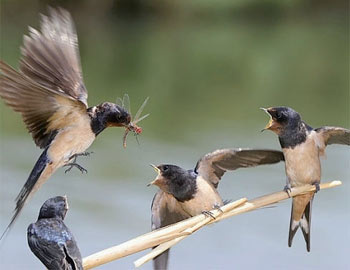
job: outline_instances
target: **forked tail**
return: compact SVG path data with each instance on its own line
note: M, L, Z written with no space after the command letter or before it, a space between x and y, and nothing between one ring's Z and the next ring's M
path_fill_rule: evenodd
M2 240L7 233L11 228L24 206L29 197L36 191L43 182L44 181L37 181L39 180L42 173L47 166L50 161L47 155L47 147L42 154L40 156L30 174L26 182L22 188L20 192L16 198L16 203L15 212L9 224L5 230L2 234L0 238L0 242Z
M306 244L307 251L310 252L310 240L311 218L311 210L312 208L313 194L312 197L306 205L304 210L299 221L296 217L295 212L295 208L298 207L296 202L293 200L292 210L291 215L289 233L288 242L288 246L291 247L292 245L292 241L295 234L299 227L301 228Z

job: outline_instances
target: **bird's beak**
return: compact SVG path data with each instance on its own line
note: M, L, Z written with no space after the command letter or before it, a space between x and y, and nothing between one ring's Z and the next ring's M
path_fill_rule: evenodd
M269 113L269 109L267 108L259 108L268 114L270 118L270 119L268 123L264 128L264 129L261 130L262 133L263 131L271 129L272 125L273 127L274 121L272 118L271 114Z
M64 195L63 197L65 201L65 209L68 210L69 208L68 202L67 195Z
M154 168L155 171L159 174L160 174L160 169L156 166L154 164L150 164L151 167Z
M160 173L161 173L159 168L153 164L150 164L151 167L154 168L154 169L157 173L158 174L156 178L151 182L148 184L147 185L147 186L156 185L159 179L160 175Z

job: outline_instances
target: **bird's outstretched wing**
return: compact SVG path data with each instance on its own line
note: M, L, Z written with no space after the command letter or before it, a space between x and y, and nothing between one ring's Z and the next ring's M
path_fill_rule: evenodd
M83 82L78 45L78 40L74 24L69 12L61 8L55 9L49 7L49 12L50 16L41 15L41 32L29 27L29 36L24 36L24 43L21 49L22 55L20 62L20 70L27 76L35 82L40 85L55 91L64 93L81 102L87 106L87 98L88 94Z
M5 63L0 60L0 97L4 99L5 103L21 114L23 119L37 146L44 148L49 145L57 130L65 127L68 125L72 125L81 118L81 114L86 114L86 105L66 93L45 87L37 83L22 73L15 70Z
M46 228L44 232L37 231L36 224L31 224L28 228L27 233L28 245L32 251L48 269L60 269L69 270L73 269L82 270L82 259L78 248L75 241L67 227L63 226L54 227L50 227ZM63 229L63 231L59 231L59 229ZM69 238L68 240L64 239L65 238ZM66 236L63 238L62 235Z
M324 141L325 145L334 144L339 144L350 145L350 130L343 128L339 127L335 127L326 126L315 129L316 132L321 135Z
M225 149L217 150L211 153L207 154L198 161L196 166L195 171L205 179L212 183L216 188L220 180L226 171L231 170L235 170L239 168L253 167L260 165L277 163L284 160L284 154L280 151L274 150L242 149Z
M190 217L191 216L180 210L182 209L177 200L173 196L168 194L161 190L159 190L153 198L151 210L152 214L151 218L152 226L152 231L169 225L180 221ZM153 263L154 267L154 270L163 270L167 269L168 262L169 250L167 250L155 258Z

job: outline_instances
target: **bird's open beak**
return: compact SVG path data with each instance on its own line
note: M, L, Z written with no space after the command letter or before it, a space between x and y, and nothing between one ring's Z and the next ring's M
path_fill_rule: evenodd
M154 169L157 173L158 174L156 178L151 182L148 184L147 185L147 186L156 185L158 180L159 180L160 174L161 173L159 168L153 164L150 164L150 166L154 168Z
M261 130L262 133L263 131L271 129L271 126L272 128L274 124L274 120L273 120L268 108L259 108L268 114L270 118L269 122L268 123L264 128L264 129Z

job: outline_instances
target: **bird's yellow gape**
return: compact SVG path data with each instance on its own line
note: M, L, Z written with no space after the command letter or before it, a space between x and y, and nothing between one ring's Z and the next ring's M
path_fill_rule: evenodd
M153 164L150 164L151 167L154 168L154 169L157 173L158 174L156 178L147 185L148 186L153 185L157 185L159 181L161 176L161 172L159 168Z
M269 121L265 127L260 131L262 132L266 130L270 130L278 134L279 129L280 131L281 125L276 121L275 121L271 113L270 112L271 108L259 108L268 114L270 118Z

